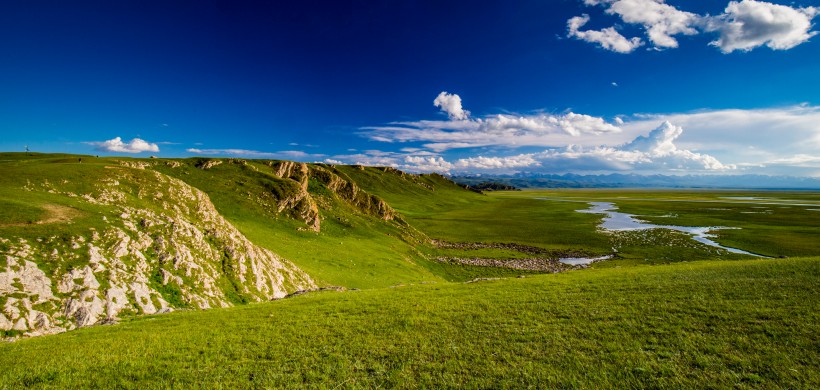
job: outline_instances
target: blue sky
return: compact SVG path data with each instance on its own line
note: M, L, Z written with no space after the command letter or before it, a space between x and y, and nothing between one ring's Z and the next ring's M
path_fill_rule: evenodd
M650 174L779 174L820 177L820 38L815 36L818 2L609 0L503 1L317 1L281 2L212 1L31 1L5 2L0 17L0 150L82 153L108 155L179 157L203 155L389 165L408 170L453 173L573 172L580 173L631 172Z

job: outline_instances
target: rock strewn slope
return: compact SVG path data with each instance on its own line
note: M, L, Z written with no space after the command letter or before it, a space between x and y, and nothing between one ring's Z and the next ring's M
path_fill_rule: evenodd
M268 250L253 244L217 212L207 195L181 181L141 167L125 168L114 167L89 193L71 193L46 182L39 185L28 184L25 190L58 193L95 205L106 206L114 212L101 231L90 228L84 235L44 237L31 241L17 237L0 237L0 302L0 330L29 335L46 334L111 321L124 314L151 314L177 307L205 308L230 306L235 303L281 298L291 292L316 286L310 277L291 263Z

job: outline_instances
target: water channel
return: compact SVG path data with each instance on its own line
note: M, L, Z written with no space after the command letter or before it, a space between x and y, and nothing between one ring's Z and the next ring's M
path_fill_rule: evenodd
M753 253L735 248L724 246L712 240L715 236L711 232L716 230L727 229L738 229L740 228L716 226L701 227L666 225L656 225L637 219L635 215L614 211L618 209L613 203L607 202L588 202L592 206L588 209L576 211L583 213L602 214L606 215L599 226L604 229L612 231L637 230L660 228L678 231L690 234L693 239L704 244L726 250L732 253L748 255L759 257L766 257Z

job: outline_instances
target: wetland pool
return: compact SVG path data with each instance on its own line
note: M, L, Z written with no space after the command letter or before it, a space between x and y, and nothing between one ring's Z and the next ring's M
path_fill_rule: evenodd
M615 211L619 208L610 202L588 202L591 208L582 210L575 210L582 213L601 214L605 215L599 227L612 231L638 230L653 229L658 228L678 231L690 234L693 239L704 244L726 250L732 253L748 255L759 257L766 257L761 255L735 248L724 246L711 239L715 237L711 232L716 230L729 229L740 229L735 227L712 226L704 227L681 226L669 225L658 225L649 223L639 219L634 215Z

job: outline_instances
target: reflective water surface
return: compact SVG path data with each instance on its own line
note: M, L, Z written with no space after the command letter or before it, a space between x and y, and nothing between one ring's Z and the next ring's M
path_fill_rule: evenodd
M740 228L716 226L700 227L665 225L655 225L639 219L634 215L615 211L617 208L613 203L607 202L588 202L592 206L588 209L582 210L576 210L579 212L605 215L602 222L599 226L604 229L613 231L636 230L659 228L674 230L690 234L694 240L710 246L721 248L733 253L749 255L759 257L766 257L749 252L739 249L721 245L711 239L715 236L709 233L715 230L728 229L738 229Z

